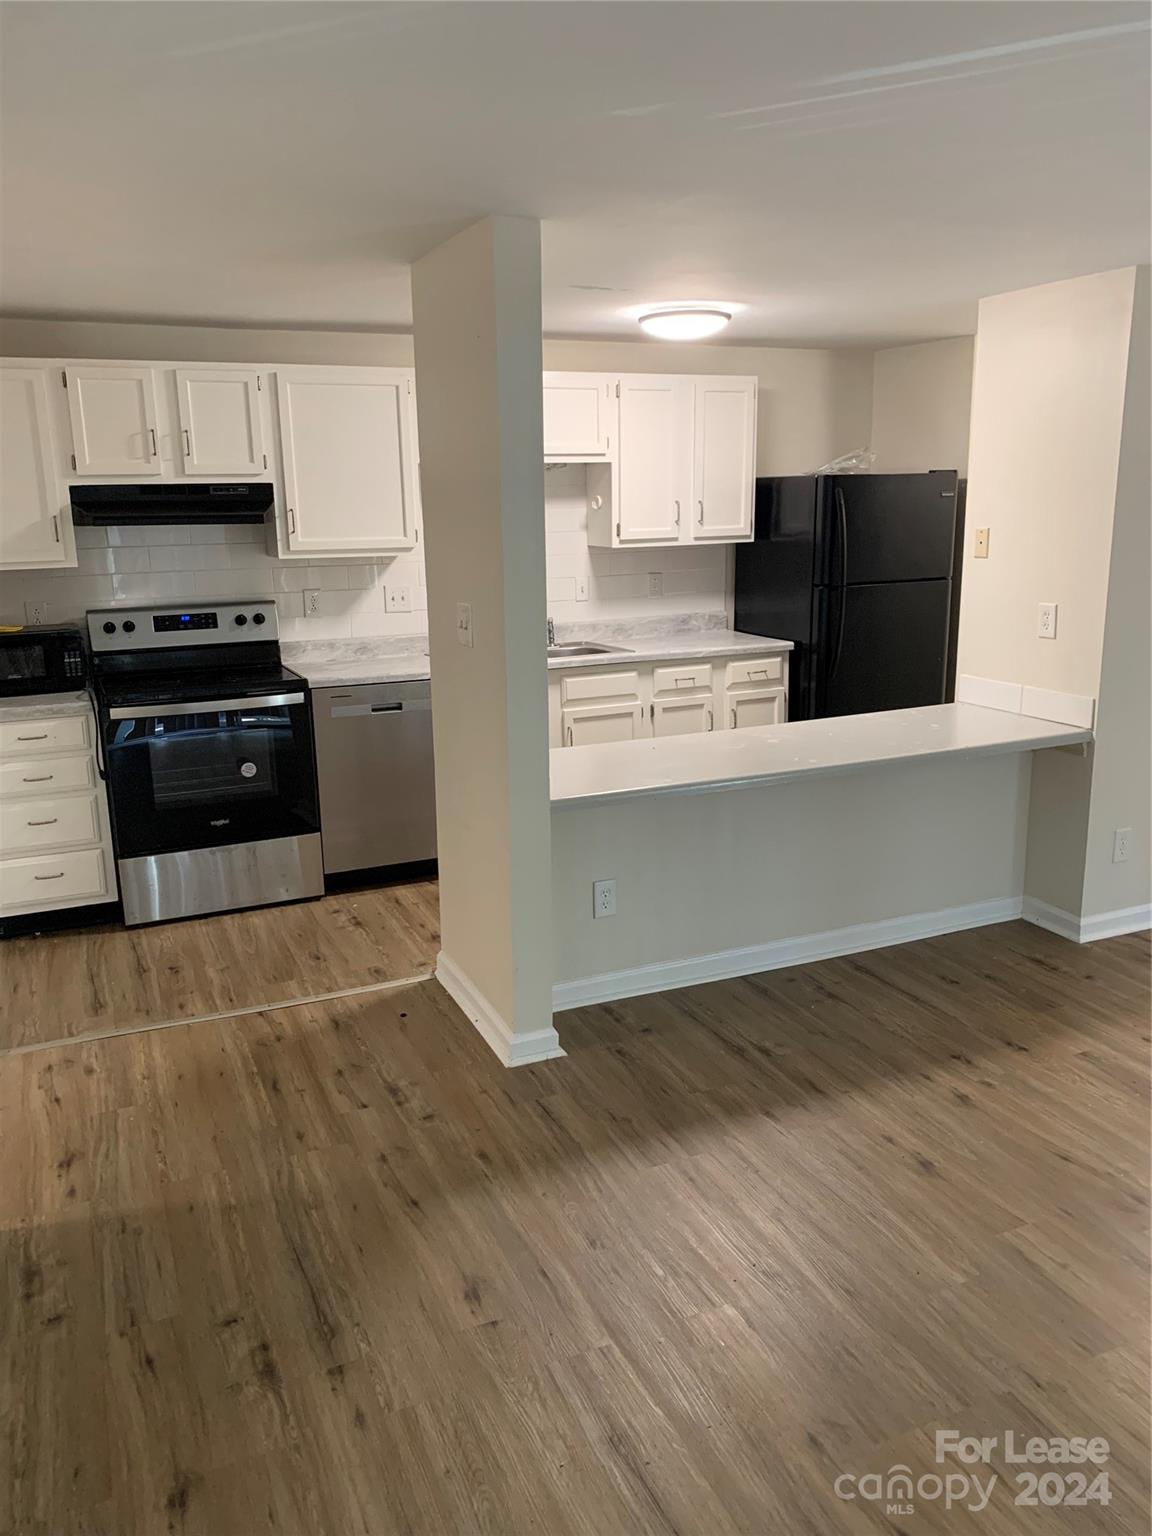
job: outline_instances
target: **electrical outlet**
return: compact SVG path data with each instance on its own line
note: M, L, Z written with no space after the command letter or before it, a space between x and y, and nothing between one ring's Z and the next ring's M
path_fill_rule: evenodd
M974 540L973 557L977 559L987 559L989 555L989 545L990 531L988 527L975 529Z
M1115 829L1112 859L1112 863L1119 863L1128 862L1130 855L1130 851L1133 829L1128 827Z
M587 601L589 595L587 578L576 578L575 585L575 601Z
M473 644L472 609L470 604L465 602L458 602L456 613L456 631L458 643L462 646L471 648Z
M652 572L648 574L648 595L654 597L663 596L663 575L659 572Z
M386 585L384 591L386 612L411 612L411 590L409 586Z
M47 603L45 599L34 599L26 601L24 605L25 623L30 626L43 626L47 621Z
M319 613L320 603L320 589L306 589L303 593L303 606L305 616Z
M1058 605L1054 603L1040 603L1039 608L1037 633L1039 638L1055 639L1057 631L1057 625Z
M593 914L596 919L610 917L616 915L616 879L594 881L594 901Z

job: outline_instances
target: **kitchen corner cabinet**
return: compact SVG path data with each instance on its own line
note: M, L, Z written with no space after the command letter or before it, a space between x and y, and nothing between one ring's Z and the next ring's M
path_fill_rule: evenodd
M176 457L181 459L186 476L262 475L267 468L260 400L264 385L263 375L255 370L192 368L175 370L179 431Z
M571 747L625 740L657 738L786 723L788 655L778 652L735 659L689 659L668 663L552 669L549 675L549 738L551 747Z
M312 368L276 372L276 393L284 487L284 511L280 554L287 556L325 554L371 555L412 549L417 541L418 471L412 370L324 369Z
M77 566L72 525L57 468L49 393L49 374L44 368L7 366L0 368L0 569L11 570Z
M757 379L749 376L621 375L616 382L618 410L617 443L610 463L588 469L589 545L608 548L747 541L752 537L756 450Z
M71 472L82 477L128 477L153 476L162 474L155 376L152 368L132 365L74 365L63 370L72 435Z
M546 371L543 377L543 435L545 460L556 462L604 461L610 456L614 431L616 397L613 377L590 373Z

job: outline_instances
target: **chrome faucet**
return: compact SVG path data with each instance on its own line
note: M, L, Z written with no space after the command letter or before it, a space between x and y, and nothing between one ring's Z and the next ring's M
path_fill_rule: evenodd
M547 621L547 641L549 649L556 645L555 627L553 619L550 616Z

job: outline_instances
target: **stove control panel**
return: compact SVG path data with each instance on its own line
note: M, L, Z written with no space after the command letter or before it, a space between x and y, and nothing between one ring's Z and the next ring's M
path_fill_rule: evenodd
M91 648L95 652L123 652L211 644L246 643L278 639L276 603L269 599L254 599L246 601L173 606L90 610L86 617Z

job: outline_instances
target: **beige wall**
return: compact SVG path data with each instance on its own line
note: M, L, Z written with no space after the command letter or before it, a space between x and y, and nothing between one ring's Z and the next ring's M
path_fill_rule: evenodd
M569 805L553 811L553 891L557 979L562 982L755 946L827 930L988 901L1010 901L1022 894L1029 760L1027 755L916 765L711 793L659 795L588 808ZM597 920L592 917L592 882L604 878L617 879L617 917Z
M1135 272L1128 268L993 297L981 301L974 367L967 517L957 672L1090 696L1098 693ZM1054 641L1036 635L1039 603L1059 604L1058 634ZM972 529L990 528L990 558L972 559Z
M870 440L872 409L872 353L867 351L753 347L668 345L654 342L620 343L544 341L544 366L562 369L751 374L760 380L758 473L804 473ZM344 332L256 330L216 327L0 319L0 356L114 358L199 361L410 366L413 359L411 336Z
M548 783L545 569L538 223L494 217L471 227L430 252L413 269L417 388L419 395L440 869L442 950L437 973L503 1060L511 1061L553 1052ZM457 643L457 604L471 604L473 645Z
M874 361L871 443L878 471L895 472L956 469L963 477L967 472L974 347L974 337L960 337L876 351Z

